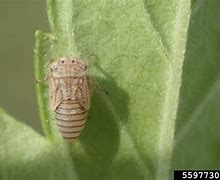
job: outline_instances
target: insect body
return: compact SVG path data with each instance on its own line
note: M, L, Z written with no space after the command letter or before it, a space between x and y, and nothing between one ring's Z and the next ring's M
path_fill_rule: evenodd
M51 96L51 107L55 117L57 125L64 139L68 142L72 142L80 135L81 131L84 127L86 120L88 111L90 107L90 94L86 74L86 66L85 62L78 60L74 58L62 58L54 62L50 66L52 74L50 77L50 81L49 85Z

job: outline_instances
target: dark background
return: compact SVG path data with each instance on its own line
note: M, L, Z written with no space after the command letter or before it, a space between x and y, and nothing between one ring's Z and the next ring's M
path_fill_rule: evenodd
M49 29L46 11L46 5L45 0L0 0L0 105L4 110L17 119L24 122L35 129L39 132L43 132L41 130L36 97L34 71L34 56L33 52L35 40L35 31L38 30L49 32Z

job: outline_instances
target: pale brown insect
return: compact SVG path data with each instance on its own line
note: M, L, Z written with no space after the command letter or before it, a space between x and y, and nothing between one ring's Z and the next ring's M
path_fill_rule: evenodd
M90 108L90 99L91 97L86 74L86 70L87 66L86 63L75 58L61 58L50 65L51 74L50 78L49 85L51 96L51 108L54 113L54 118L55 116L57 126L63 137L67 142L73 142L80 134L85 124L89 108Z

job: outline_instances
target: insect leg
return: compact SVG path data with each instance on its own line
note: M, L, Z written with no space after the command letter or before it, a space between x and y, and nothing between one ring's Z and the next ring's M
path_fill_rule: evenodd
M38 84L48 85L49 76L47 76L43 79L37 79L34 81Z
M109 93L109 92L102 88L98 83L95 77L93 77L89 76L88 78L87 76L88 83L90 87L92 90L93 92L94 88L99 90L100 91L104 92L107 96Z
M91 58L94 57L95 57L97 56L93 53L89 53L84 59L83 57L83 60L88 68L89 64L91 64L90 61L91 63Z

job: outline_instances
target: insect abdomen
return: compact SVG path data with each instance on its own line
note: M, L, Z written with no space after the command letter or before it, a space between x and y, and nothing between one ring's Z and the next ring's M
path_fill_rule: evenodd
M79 102L72 100L64 100L66 101L62 101L57 107L54 112L57 125L64 139L68 142L73 142L80 134L83 128L86 121L87 115L87 110L84 109L79 103Z

